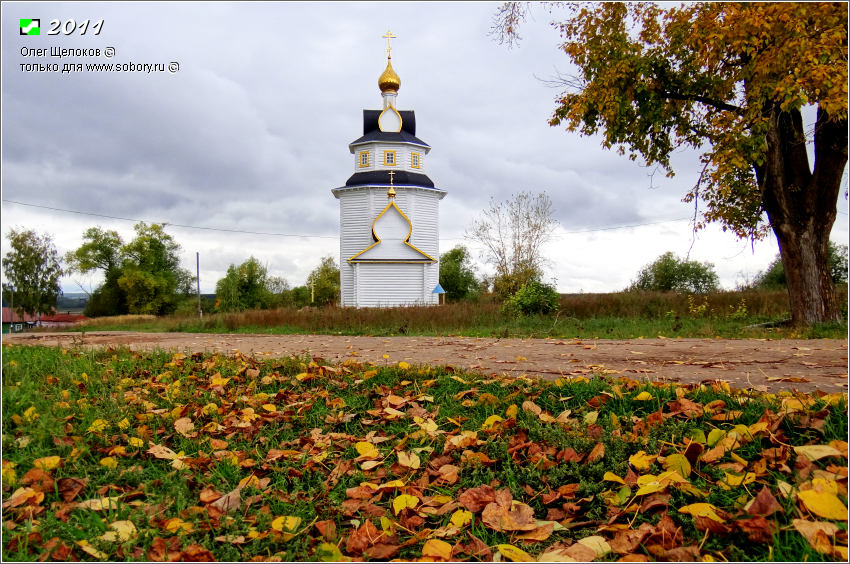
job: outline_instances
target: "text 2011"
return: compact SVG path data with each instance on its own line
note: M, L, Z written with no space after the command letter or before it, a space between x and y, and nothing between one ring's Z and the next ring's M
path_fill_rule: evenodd
M63 20L54 19L50 21L50 27L46 35L71 35L76 32L82 35L86 35L88 31L93 35L99 35L104 24L104 20L99 20L93 22L87 19L78 23L73 19Z

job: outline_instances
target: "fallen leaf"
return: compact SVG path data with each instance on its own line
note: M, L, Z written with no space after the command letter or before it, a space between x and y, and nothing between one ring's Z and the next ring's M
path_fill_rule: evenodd
M766 484L751 501L744 507L745 511L751 515L769 516L778 511L785 511L773 495Z
M500 544L496 546L501 555L513 562L535 562L536 560L526 552L509 544Z
M138 532L134 523L128 520L114 521L108 525L109 530L99 537L99 539L108 542L124 542L132 540L137 536Z
M473 521L474 516L472 512L465 510L459 509L453 513L450 519L450 523L455 526L459 528L463 527L464 525Z
M393 499L393 504L394 514L397 515L402 511L407 508L414 509L419 503L419 498L415 496L407 494L402 494Z
M797 498L802 501L806 508L813 513L821 517L834 520L846 521L848 517L848 509L834 493L827 491L803 490L797 492Z
M62 459L58 456L47 456L49 457L38 458L33 461L33 466L40 469L44 471L49 471L57 467Z
M458 496L458 502L473 513L477 513L481 511L490 503L496 501L495 492L491 486L481 486L480 487L468 489Z
M680 513L690 514L695 517L701 516L703 517L707 517L721 523L726 521L717 514L718 508L708 503L703 503L701 502L681 507L679 510Z
M425 543L422 549L422 556L425 557L438 558L445 561L449 561L452 560L452 545L444 541L437 539L428 539Z
M797 446L793 447L795 452L799 455L806 456L810 461L815 461L825 457L834 456L842 456L842 452L832 446L824 445L805 445L801 446Z
M398 453L398 460L400 465L411 469L415 470L419 468L421 463L419 456L412 452L408 452L402 451Z
M657 458L657 455L648 455L645 451L641 450L629 457L629 464L638 470L648 470L653 461Z
M191 419L187 417L184 417L179 419L175 420L174 425L175 430L180 434L185 437L189 437L193 436L194 424Z

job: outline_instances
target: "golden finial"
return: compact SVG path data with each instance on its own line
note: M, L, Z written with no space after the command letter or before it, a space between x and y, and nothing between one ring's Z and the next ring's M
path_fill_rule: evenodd
M393 35L391 31L388 29L387 33L382 36L382 37L387 39L387 56L389 60L391 57L391 42L390 42L392 38L397 38L397 36Z
M387 57L388 59L386 68L379 78L378 84L382 93L387 92L397 93L400 87L400 78L393 69L391 63L391 39L397 37L389 31L384 35L382 37L387 39Z
M393 186L393 177L395 173L395 171L389 171L390 181L390 187L387 193L388 197L388 198L392 199L395 197L396 193Z

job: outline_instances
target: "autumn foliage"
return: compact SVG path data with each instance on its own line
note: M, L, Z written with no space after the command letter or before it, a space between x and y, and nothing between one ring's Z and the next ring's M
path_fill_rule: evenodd
M572 378L549 382L479 376L388 360L384 366L363 365L354 358L336 367L308 357L261 361L239 352L232 355L68 351L10 346L4 349L3 559L224 560L478 560L546 560L847 559L847 394L751 394L712 380L698 386L651 385L628 378Z

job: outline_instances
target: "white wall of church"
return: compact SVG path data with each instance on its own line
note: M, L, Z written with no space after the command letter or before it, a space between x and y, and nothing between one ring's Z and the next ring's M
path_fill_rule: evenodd
M368 187L347 189L336 191L340 201L340 247L341 305L367 307L361 296L361 292L368 291L370 296L368 303L374 304L377 298L374 292L390 292L387 296L395 296L397 292L387 287L400 280L399 275L412 267L419 268L418 289L414 292L418 297L396 305L419 303L437 303L437 296L431 293L438 282L439 264L384 264L378 265L360 264L358 268L378 266L378 271L383 271L386 280L382 285L370 280L371 290L364 290L364 279L360 276L360 282L356 284L354 266L346 261L373 243L371 227L375 218L388 204L386 188ZM430 189L397 188L396 204L411 221L413 228L410 243L435 259L439 259L439 201L444 192ZM410 297L413 289L403 282L399 291Z

